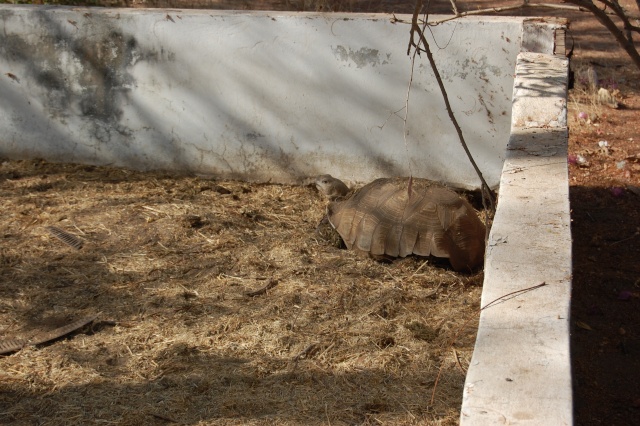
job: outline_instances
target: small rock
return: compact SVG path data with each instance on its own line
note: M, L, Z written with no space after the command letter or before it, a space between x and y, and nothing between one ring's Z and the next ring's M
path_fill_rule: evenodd
M608 90L604 88L600 88L597 93L597 97L598 103L603 104L615 109L619 108L619 104L615 97L613 93Z
M607 141L603 140L602 140L598 142L598 145L600 149L600 153L604 154L605 155L609 155L610 153L609 148L609 144Z
M578 154L576 157L576 162L578 166L583 167L589 167L590 165L590 164L586 159L584 156Z

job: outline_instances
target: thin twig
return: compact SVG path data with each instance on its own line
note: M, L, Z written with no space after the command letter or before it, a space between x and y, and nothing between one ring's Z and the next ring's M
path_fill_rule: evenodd
M408 279L409 280L410 280L415 277L422 268L428 264L429 260L428 257L413 273Z
M545 282L527 288L514 291L501 296L488 303L483 307L481 307L479 311L485 310L490 307L497 302L502 301L520 294L527 292L546 286ZM460 334L467 326L474 317L469 317L464 323L457 331L452 338L449 344L449 347L453 347L453 344L457 339ZM430 403L432 406L435 399L435 395L441 374L442 373L443 365L441 365L435 380L431 398Z
M294 363L295 362L299 361L302 357L305 357L318 349L318 343L313 343L309 345L306 348L293 358Z
M458 12L458 14L438 20L428 22L428 26L436 26L443 23L468 16L484 15L488 15L528 8L532 8L553 9L571 11L586 13L590 13L592 12L583 6L559 4L537 3L526 3L522 2L511 6L495 7L462 12ZM410 21L399 19L394 15L391 22L410 24ZM627 18L635 20L640 19L640 16L628 15ZM607 15L617 16L615 12L602 11Z
M418 50L416 49L413 54L411 58L411 68L409 80L407 87L407 90L405 102L405 113L403 119L403 137L405 148L405 152L409 160L409 152L407 136L408 133L407 128L409 109L409 102L415 67L415 60ZM410 160L408 162L409 173L412 178L413 175L412 168L412 164Z
M633 41L628 40L623 31L618 28L614 21L610 17L611 13L601 9L590 0L565 0L568 2L578 6L583 7L591 12L602 25L605 26L614 37L618 43L628 54L638 69L640 69L640 54L637 50Z
M616 244L630 240L640 235L640 232L637 232L637 230L634 234L629 237L625 238L621 240L615 241L608 245L612 246Z
M326 415L328 425L331 426L331 423L330 418L328 412L328 407L326 402L325 404L325 417Z
M461 371L463 375L466 375L466 371L465 370L461 364L459 357L459 355L455 348L452 348L453 355L457 365Z
M564 0L572 5L540 3L530 3L527 1L509 6L489 8L477 10L456 13L456 15L439 20L426 23L429 26L435 26L456 19L467 16L478 15L487 15L528 8L542 8L573 11L587 13L591 13L602 25L606 27L616 40L621 47L625 50L636 66L640 69L640 54L637 49L631 36L631 31L640 33L640 25L635 25L631 24L632 20L636 21L640 20L640 16L631 14L625 11L617 2L617 0L598 0L604 7L602 8L591 0ZM621 30L612 19L613 16L621 20L623 24L623 29ZM394 15L393 22L410 23L407 21L397 19ZM416 19L412 19L412 28L417 24ZM423 22L428 21L425 18Z
M151 412L147 413L153 417L157 418L157 419L172 423L180 424L183 425L188 424L168 416L162 414Z
M488 303L480 309L481 311L499 302L507 300L517 295L537 289L547 285L545 282L543 282L534 286L523 289L518 290L511 292L499 297Z
M267 285L259 289L254 291L246 292L245 295L249 297L253 297L264 294L270 289L274 287L278 284L278 280L277 279L273 279L269 281Z
M482 193L489 201L489 207L493 212L495 208L495 201L489 187L471 153L464 138L461 127L458 123L450 103L447 92L439 72L429 45L423 31L417 23L418 16L416 12L422 8L422 0L417 0L412 23L409 50L413 47L426 53L443 98L448 115L458 135L461 144L467 156L478 176L482 185ZM417 32L420 41L415 45L414 36Z
M169 214L160 210L148 206L144 206L144 205L140 207L142 208L153 212L164 215L169 216Z
M455 0L450 0L451 5L454 15L459 16L459 14Z

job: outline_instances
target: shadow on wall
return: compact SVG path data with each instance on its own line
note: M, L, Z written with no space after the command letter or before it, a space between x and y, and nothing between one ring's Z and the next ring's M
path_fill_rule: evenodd
M211 87L192 87L191 91L178 90L172 85L186 87L183 83L190 80L189 74L199 72L175 61L176 54L168 50L147 49L133 35L124 33L117 25L110 26L107 19L92 20L90 11L83 15L85 22L59 19L48 7L33 12L38 21L37 26L45 28L35 43L30 33L10 32L3 40L0 53L27 73L21 77L15 74L8 88L2 88L3 109L12 111L20 134L37 134L45 129L48 137L47 143L60 153L53 161L66 161L70 152L80 161L143 168L150 156L155 158L167 168L185 170L193 167L193 155L185 153L197 145L204 146L201 150L202 162L210 155L225 164L226 149L206 148L208 141L207 117L202 116L203 111L178 111L185 104L201 106L203 110L216 112L215 123L225 123L230 139L244 136L246 151L238 154L244 157L244 171L255 167L256 151L274 158L259 158L274 168L280 168L297 176L296 165L280 148L281 141L265 136L260 128L244 120L247 111L235 111L234 99L221 99L216 92L216 79L234 80L231 84L249 86L255 94L255 109L262 112L264 120L287 122L287 108L260 94L265 90L255 77L263 71L259 68L280 69L293 65L272 57L268 63L257 63L255 69L241 69L235 66L233 58L223 58L211 73ZM142 87L153 91L166 89L167 94L157 94L160 100L170 106L163 110L169 113L174 108L176 113L193 119L193 126L199 126L203 140L200 145L167 127L162 108L133 92ZM318 87L322 84L309 80L311 89L340 93L358 82L346 81L335 74L331 79L337 83L333 88ZM153 81L143 81L136 75L133 68L142 64L169 87L160 87ZM17 147L23 158L38 157L38 140L31 145ZM154 134L153 149L135 141L138 132ZM380 103L381 99L364 98L349 100L355 103L354 108ZM326 124L340 127L340 131L357 139L349 127L349 122ZM375 161L394 174L394 165L380 155ZM3 9L4 21L25 18ZM308 120L323 120L322 110L309 112ZM230 165L228 170L218 170L228 177L236 177ZM69 132L69 124L78 126L79 132ZM250 39L252 27L245 28L245 37ZM304 129L305 123L289 123ZM80 133L87 134L91 140L84 140ZM166 21L175 21L167 15Z
M55 20L50 8L38 8L27 16L36 18L37 22L30 24L45 29L38 31L35 37L28 32L6 31L0 49L1 55L26 74L10 90L4 89L5 108L23 116L13 122L21 127L16 131L26 134L35 134L44 129L48 136L47 143L58 146L62 155L55 160L64 162L68 145L80 158L94 162L98 160L89 141L73 140L75 132L69 133L67 125L82 121L82 130L101 142L115 144L132 135L134 130L123 124L122 101L127 99L135 80L128 72L128 68L147 55L138 52L136 40L120 32L107 28L95 28L93 37L79 37L74 33L80 31L78 22ZM26 15L13 14L11 10L1 10L6 27L9 22L18 25L25 23ZM22 157L32 157L38 146L23 147ZM85 17L90 20L90 13L86 12Z
M442 145L440 134L454 134L449 121L413 110L412 122L431 121L432 132L417 131L409 136L419 141L402 148L402 111L409 75L408 58L406 75L386 75L384 59L379 52L369 49L375 78L383 78L393 94L376 90L352 72L345 72L338 66L322 67L312 60L319 53L293 37L282 43L282 49L289 49L290 55L271 55L254 42L275 31L287 34L298 23L267 18L217 36L234 38L238 54L222 54L214 48L218 41L189 15L172 15L162 12L139 15L102 10L98 20L90 8L84 14L70 9L41 8L18 14L9 9L1 10L6 34L0 50L16 79L7 78L0 86L1 104L11 128L4 141L22 158L42 156L39 146L55 147L55 154L46 158L53 161L76 161L141 169L153 167L243 178L252 173L265 180L278 175L298 178L323 172L327 164L341 170L366 169L371 176L406 174L407 163L424 168L424 162L448 169L471 168L458 145L443 165L423 153L424 139ZM508 111L501 106L512 94L485 84L486 96L475 99L474 70L466 79L456 75L470 70L449 70L457 79L454 86L474 99L465 99L463 115L476 114L475 120L491 121L484 139L493 143L495 129L508 121ZM301 103L288 95L289 87L324 95L326 102ZM360 68L358 52L335 48L333 61L340 55L345 67ZM377 35L363 30L348 39L353 46L370 46ZM185 50L184 38L175 41L165 26L181 25L193 44ZM254 94L250 102L234 97L230 87ZM476 138L476 122L466 117L468 139ZM332 113L336 106L354 113L337 121ZM410 160L389 159L389 152L400 148ZM491 159L496 147L482 146L473 149ZM416 84L415 96L432 97L428 88ZM288 70L278 78L264 79L275 70ZM353 155L347 156L346 143L361 162L354 165ZM376 122L364 123L360 117L377 117ZM500 80L501 70L494 70L493 83ZM138 39L133 33L149 34L149 39ZM252 66L246 66L249 51ZM326 130L318 134L318 123ZM497 116L502 124L492 124ZM459 48L450 46L448 54ZM135 28L131 33L122 28ZM494 96L501 99L494 105ZM37 23L29 21L35 15Z

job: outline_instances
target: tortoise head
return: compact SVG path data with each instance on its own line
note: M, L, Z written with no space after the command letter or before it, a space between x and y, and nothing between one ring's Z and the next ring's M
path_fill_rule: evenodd
M335 178L328 174L318 176L315 180L315 184L317 189L327 198L332 201L345 196L349 191L348 187L339 179Z

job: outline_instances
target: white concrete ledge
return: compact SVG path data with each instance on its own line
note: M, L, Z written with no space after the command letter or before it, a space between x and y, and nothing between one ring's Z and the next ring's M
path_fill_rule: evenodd
M489 240L486 256L482 306L498 301L482 311L475 348L466 379L461 416L461 425L525 424L530 425L567 425L573 423L569 324L572 263L567 158L566 93L568 59L541 54L524 53L519 55L514 86L514 107L512 132L500 184L498 207ZM528 291L518 292L542 284L546 285Z

